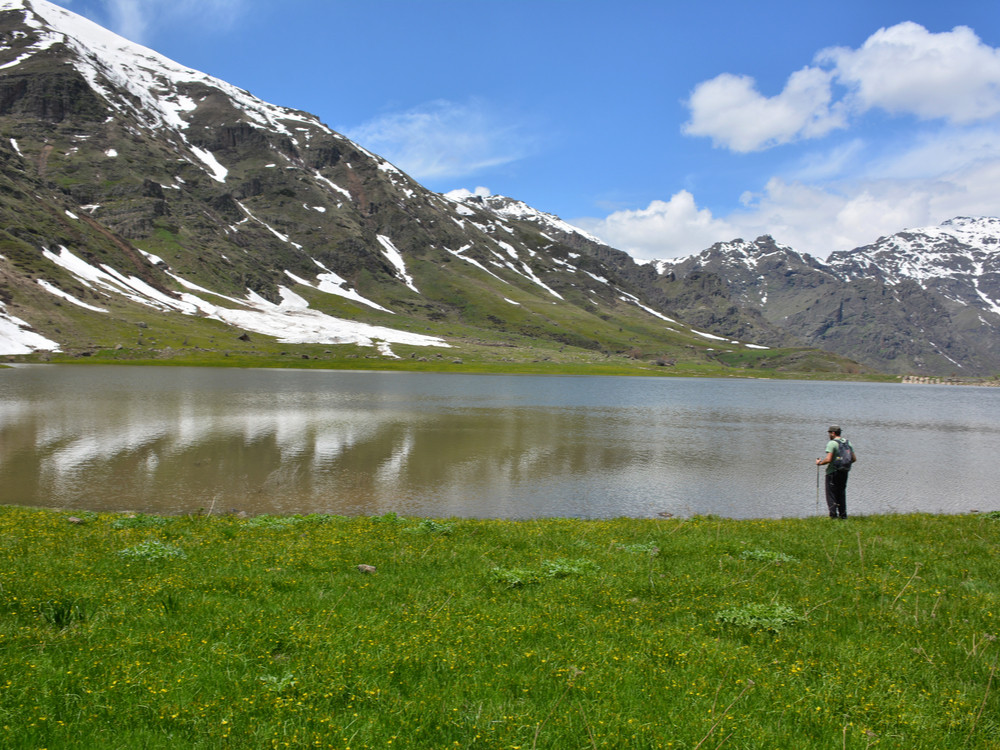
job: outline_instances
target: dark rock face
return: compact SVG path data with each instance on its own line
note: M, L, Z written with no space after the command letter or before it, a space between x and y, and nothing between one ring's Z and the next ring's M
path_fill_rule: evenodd
M941 227L903 232L851 251L832 254L827 263L799 254L768 237L720 243L691 258L659 264L665 284L669 278L698 279L700 274L713 273L723 282L727 295L745 307L757 310L767 322L808 345L835 352L884 371L896 373L987 375L1000 369L1000 220L963 218L944 223ZM717 321L714 331L728 336L735 328L723 318ZM692 302L681 308L682 314L693 314Z
M10 115L39 120L50 123L60 123L71 117L95 120L103 114L104 108L82 77L73 73L65 73L61 75L38 76L12 75L0 76L0 116Z

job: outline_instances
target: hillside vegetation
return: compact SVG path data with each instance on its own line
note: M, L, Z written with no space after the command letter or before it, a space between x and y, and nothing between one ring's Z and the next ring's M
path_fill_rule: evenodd
M314 115L273 104L96 28L45 2L0 11L0 215L0 354L30 360L351 367L373 364L418 369L445 364L504 371L577 370L718 373L732 368L720 354L740 352L738 368L854 376L870 370L839 354L798 359L803 343L761 328L759 312L746 325L738 309L727 314L727 331L692 327L671 313L671 301L660 287L656 271L551 216L509 199L462 200L430 191L378 156L327 127Z

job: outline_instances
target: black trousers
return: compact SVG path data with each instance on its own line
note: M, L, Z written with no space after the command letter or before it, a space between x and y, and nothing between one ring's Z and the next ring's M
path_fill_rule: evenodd
M848 470L839 470L825 474L825 482L826 500L828 507L830 518L847 518L846 503L846 487L849 474Z

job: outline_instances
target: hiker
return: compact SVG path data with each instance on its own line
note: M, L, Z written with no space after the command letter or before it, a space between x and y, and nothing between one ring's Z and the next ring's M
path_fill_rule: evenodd
M851 465L858 459L849 441L841 437L841 428L835 425L828 428L828 440L825 457L816 459L816 466L827 465L825 477L826 500L831 518L846 519L846 487Z

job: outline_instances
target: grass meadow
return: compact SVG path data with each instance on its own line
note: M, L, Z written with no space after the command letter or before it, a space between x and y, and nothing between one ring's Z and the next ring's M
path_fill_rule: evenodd
M397 517L169 517L58 512L3 506L0 510L0 747L19 748L711 748L1000 748L1000 513L959 516L920 515L744 521L706 517L648 520L435 520Z

